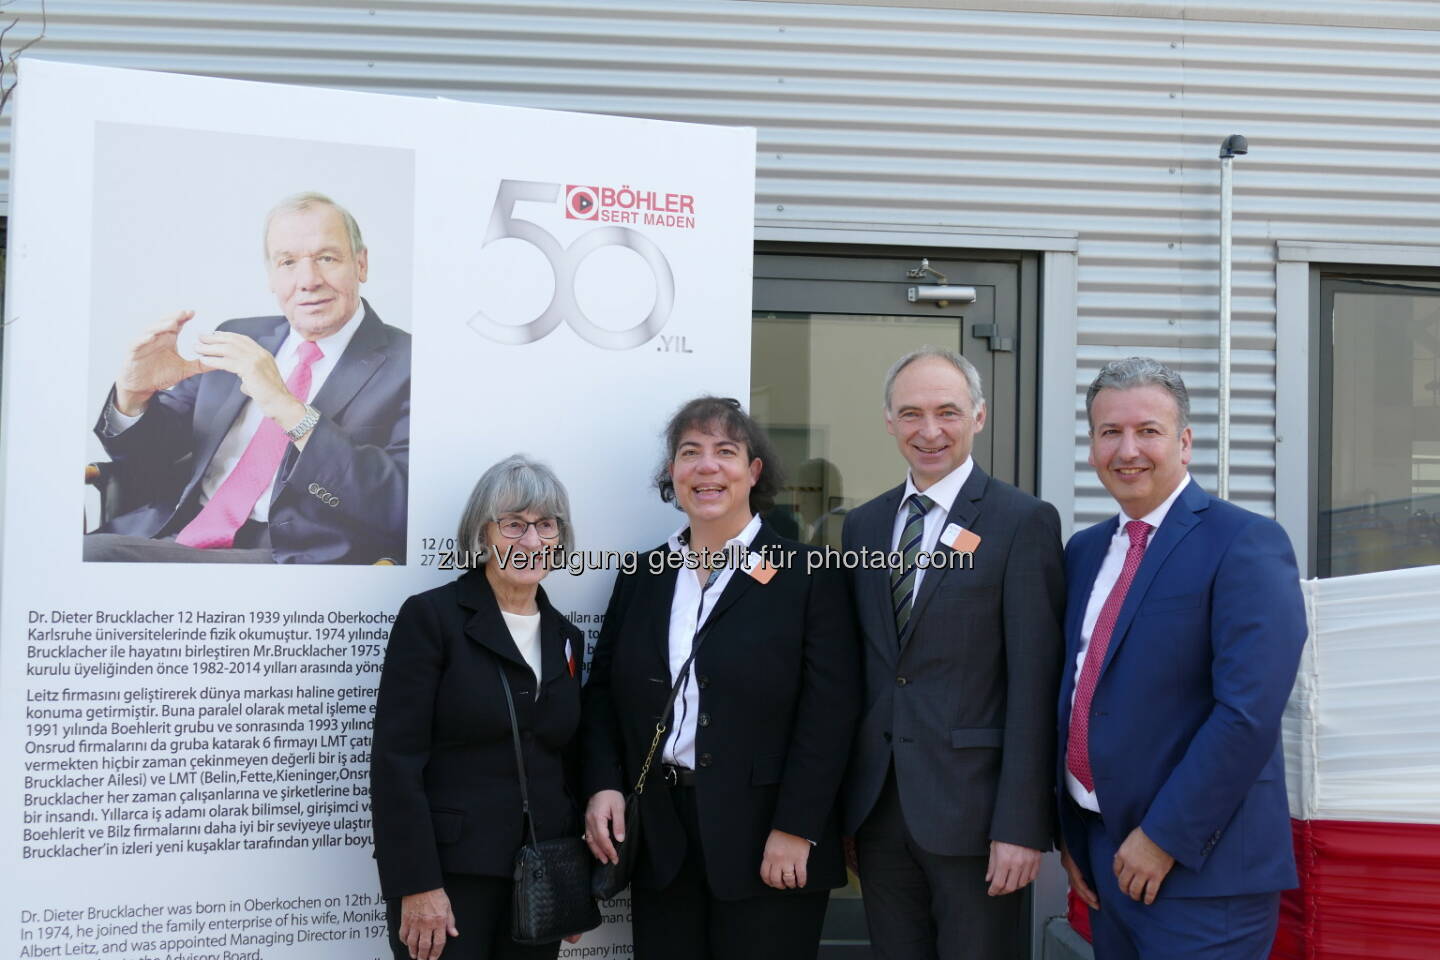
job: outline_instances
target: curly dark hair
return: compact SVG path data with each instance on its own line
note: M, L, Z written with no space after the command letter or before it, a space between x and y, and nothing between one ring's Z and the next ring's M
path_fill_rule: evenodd
M752 512L761 513L773 507L784 480L778 455L764 429L742 409L738 400L711 396L700 396L682 405L669 421L664 431L665 453L654 474L654 482L663 502L678 504L670 471L678 447L685 432L691 429L722 435L745 446L747 462L757 458L762 462L761 474L749 494L749 505Z

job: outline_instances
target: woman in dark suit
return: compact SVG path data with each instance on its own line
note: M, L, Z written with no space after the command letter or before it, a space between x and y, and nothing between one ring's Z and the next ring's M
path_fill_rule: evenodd
M546 467L514 455L487 470L476 485L459 526L456 565L471 568L452 583L408 598L394 621L381 677L374 721L371 784L375 848L394 958L503 958L554 960L560 944L535 947L515 945L510 936L510 902L514 856L524 841L520 787L509 716L498 670L503 667L513 694L538 839L578 833L581 824L567 779L566 753L580 720L580 684L573 656L582 649L581 633L551 606L538 584L545 575L544 551L574 545L566 490Z
M843 572L835 567L806 572L825 558L814 548L778 537L757 514L772 505L779 486L776 458L764 432L734 401L704 396L683 406L666 429L666 455L656 480L662 497L686 513L686 525L616 582L594 655L586 693L582 758L587 840L597 859L615 861L615 840L624 841L624 791L633 788L655 734L657 719L698 634L703 636L639 801L643 837L631 891L635 955L640 960L802 960L815 957L830 889L846 881L835 808L860 700L859 652Z

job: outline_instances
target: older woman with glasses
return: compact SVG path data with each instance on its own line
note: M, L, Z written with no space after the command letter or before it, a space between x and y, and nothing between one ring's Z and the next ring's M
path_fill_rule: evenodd
M732 400L705 396L684 405L670 421L656 481L661 497L685 512L681 528L615 584L593 659L585 703L583 759L587 841L598 859L617 863L616 841L624 843L625 797L648 764L648 780L639 798L641 835L632 888L634 947L637 960L805 960L816 956L830 889L846 882L835 807L861 698L859 650L843 572L817 549L781 538L760 517L779 491L778 462L765 432ZM663 709L677 686L673 710ZM657 739L657 718L666 728Z
M488 469L475 486L460 522L455 561L469 570L452 583L408 598L394 621L381 677L374 721L371 784L375 848L394 958L504 958L554 960L560 944L521 946L511 941L510 910L514 858L523 840L521 792L501 668L513 693L535 830L539 840L579 833L580 822L567 779L566 753L580 721L580 683L574 659L582 650L581 633L550 605L538 583L546 576L549 551L571 549L573 538L567 492L548 467L514 455Z

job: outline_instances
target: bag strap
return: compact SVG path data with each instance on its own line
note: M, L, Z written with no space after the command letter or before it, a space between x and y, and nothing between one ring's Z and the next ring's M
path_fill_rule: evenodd
M531 846L537 845L535 826L528 795L528 780L518 728L518 721L510 686L503 664L497 661L496 665L500 675L510 720L513 744L518 771L522 802L522 815L528 825Z
M656 752L667 730L675 703L694 660L709 631L711 623L708 619L693 641L690 655L681 667L677 679L673 685L656 726L655 732L633 792L637 795L643 794L646 781Z

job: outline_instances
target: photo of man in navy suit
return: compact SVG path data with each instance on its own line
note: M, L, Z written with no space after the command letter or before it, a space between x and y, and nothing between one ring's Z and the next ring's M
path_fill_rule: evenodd
M1066 548L1066 656L1059 700L1058 794L1063 840L1062 857L1072 888L1090 906L1096 960L1265 960L1277 928L1280 891L1297 886L1280 737L1281 717L1295 678L1307 628L1294 554L1288 537L1276 522L1209 495L1188 474L1192 445L1188 394L1181 376L1155 360L1137 357L1108 363L1089 387L1090 463L1119 508L1118 515L1074 535Z
M265 219L264 246L267 277L282 315L230 320L198 338L196 359L183 359L176 345L194 311L180 311L144 333L129 349L94 429L111 460L112 494L123 500L107 521L84 537L84 559L99 562L404 563L406 547L411 346L409 333L384 323L359 293L369 270L367 250L354 216L323 194L301 193L282 200Z

